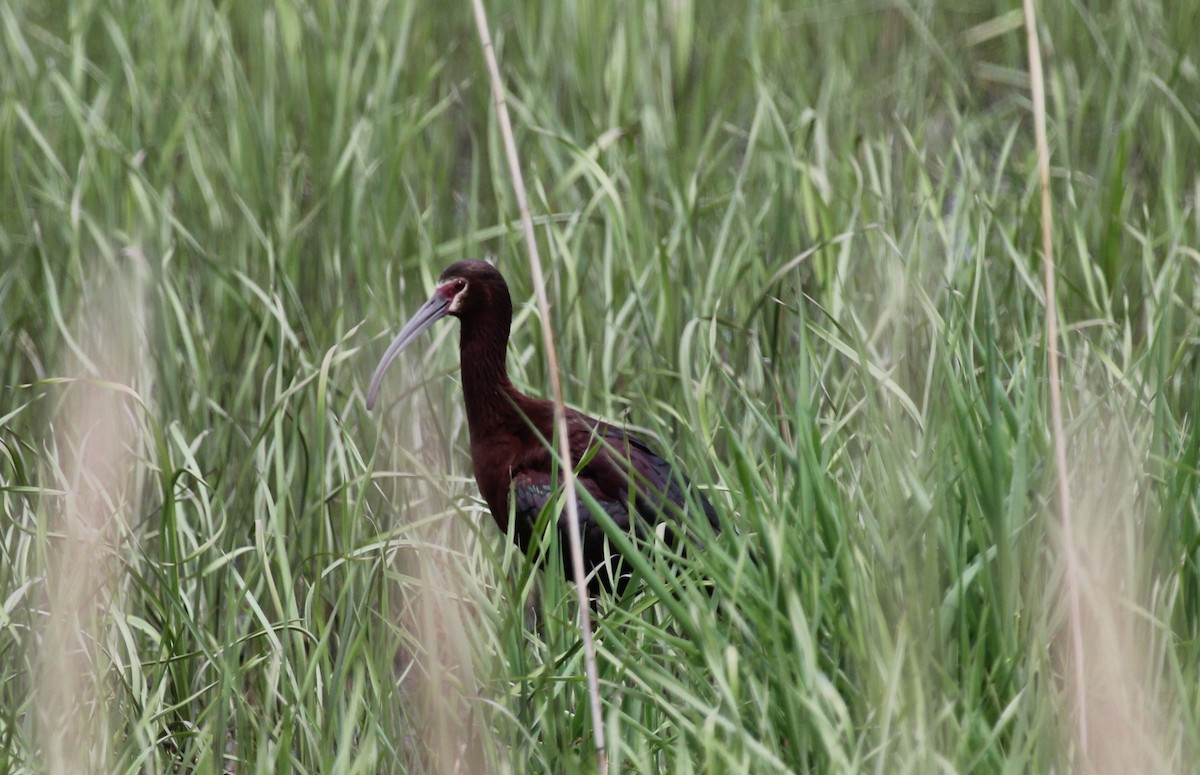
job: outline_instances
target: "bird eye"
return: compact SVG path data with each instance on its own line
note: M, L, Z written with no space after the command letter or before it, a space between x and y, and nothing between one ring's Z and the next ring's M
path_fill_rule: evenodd
M466 280L459 279L454 282L453 288L456 294L462 292L466 288L467 284Z

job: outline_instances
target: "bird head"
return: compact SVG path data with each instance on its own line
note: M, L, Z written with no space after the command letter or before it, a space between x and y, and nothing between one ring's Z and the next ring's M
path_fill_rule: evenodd
M439 319L448 315L467 320L482 310L496 308L502 300L508 308L507 314L511 317L511 303L503 276L494 266L482 260L462 260L452 264L442 272L431 296L413 315L390 344L375 370L367 394L366 405L369 411L374 406L384 373L392 361L423 332Z

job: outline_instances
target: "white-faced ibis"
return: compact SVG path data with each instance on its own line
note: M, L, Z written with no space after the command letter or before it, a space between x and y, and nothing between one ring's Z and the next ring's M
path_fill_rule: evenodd
M373 408L386 368L417 336L446 314L459 318L461 374L470 438L471 459L478 486L500 530L507 531L510 511L515 516L514 537L523 552L528 549L538 515L552 497L557 483L553 457L546 441L555 438L552 402L524 395L511 383L505 362L512 317L512 303L507 284L498 270L484 261L466 260L453 263L442 273L432 296L412 317L388 347L371 380L366 405ZM717 515L709 501L697 490L685 495L691 484L642 439L622 429L568 408L567 417L571 456L579 470L577 485L586 489L622 530L632 529L643 538L661 523L679 525L689 504L699 505L713 530L720 530ZM617 568L617 555L608 548L602 528L581 500L579 510L584 563L592 591L613 582L595 568ZM558 524L564 549L567 545L565 511ZM624 574L615 586L624 587Z

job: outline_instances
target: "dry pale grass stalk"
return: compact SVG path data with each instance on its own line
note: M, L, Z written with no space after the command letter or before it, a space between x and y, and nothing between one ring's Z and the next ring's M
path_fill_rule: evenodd
M105 772L106 758L106 706L108 701L103 660L104 621L111 582L114 535L111 524L114 499L120 488L120 473L112 463L122 455L122 423L114 421L122 407L102 387L80 383L61 419L63 426L58 446L68 484L61 510L51 517L53 545L48 547L46 573L47 617L42 628L38 701L41 747L48 772Z
M104 302L83 307L76 325L75 340L81 343L80 360L91 365L79 381L71 383L55 422L56 467L65 493L50 520L50 543L46 551L47 616L40 631L39 673L36 688L41 755L47 772L106 773L111 755L107 716L113 699L103 650L120 566L116 558L121 514L137 501L136 450L139 436L127 386L135 384L140 298L134 284L118 283L97 296Z
M575 490L573 467L569 449L564 399L556 350L550 321L549 304L534 229L514 138L505 100L505 92L492 42L482 0L472 0L477 26L489 73L492 92L521 219L540 316L543 338L545 343L555 416L555 422L564 487L568 524L568 539L576 588L594 735L599 771L607 771L604 731L598 683L598 676L583 563L577 501L573 494Z
M418 689L417 697L425 711L422 715L422 746L428 752L426 762L431 772L451 774L481 773L486 770L480 750L478 735L468 697L478 696L470 645L473 636L467 621L461 575L447 567L448 555L440 553L422 553L414 561L419 567L415 575L422 585L408 600L402 619L406 631L415 633L419 642L420 657L406 664L406 683L415 683Z
M1169 775L1179 765L1181 720L1161 688L1169 684L1160 672L1167 638L1160 637L1165 626L1152 614L1152 590L1146 587L1152 575L1145 573L1148 554L1144 545L1145 526L1163 516L1148 512L1136 495L1147 488L1146 443L1149 431L1118 419L1081 431L1070 477L1078 497L1076 523L1083 659L1086 666L1077 694L1089 724L1089 745L1082 749L1081 771L1104 775L1142 774Z
M1083 634L1080 604L1078 552L1074 536L1063 417L1058 347L1058 328L1049 168L1049 153L1046 128L1045 93L1040 46L1037 30L1037 17L1032 0L1024 0L1024 12L1028 41L1028 51L1041 198L1041 217L1049 377L1050 407L1057 474L1058 498L1070 609L1070 631L1077 698L1077 732L1080 746L1086 751L1088 747L1088 726Z
M482 749L484 730L477 724L472 699L480 695L471 644L480 636L471 620L466 579L459 559L467 553L467 547L454 544L454 532L444 531L432 536L431 529L416 529L408 538L437 545L439 551L422 551L406 543L389 554L389 563L398 565L416 582L407 588L393 613L402 633L411 634L413 640L401 644L395 662L404 695L419 704L412 740L405 743L419 752L427 772L449 775L487 772ZM421 421L418 413L409 413L407 434L415 441L410 448L420 451L422 466L433 469L432 445L423 443ZM435 513L452 510L442 489L429 485L417 493Z

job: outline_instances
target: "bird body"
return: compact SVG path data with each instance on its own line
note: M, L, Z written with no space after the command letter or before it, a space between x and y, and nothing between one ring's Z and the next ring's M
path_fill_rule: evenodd
M555 459L547 442L555 437L553 404L521 393L507 376L506 353L512 318L512 300L502 275L486 261L468 260L454 263L443 272L434 293L392 342L375 372L368 392L367 407L373 407L385 368L416 336L446 314L461 319L460 360L474 477L499 529L507 531L510 513L514 515L513 536L523 552L529 548L539 514L553 496L557 481ZM573 463L578 467L577 486L586 489L619 528L645 535L646 529L663 522L679 524L690 503L685 491L691 484L641 438L618 427L567 408L568 441ZM613 581L593 573L599 566L614 567L619 559L609 548L601 525L581 501L579 512L585 571L592 577L589 587L609 586ZM699 506L715 532L720 524L712 506L700 492L693 492L690 502ZM565 536L565 513L558 526Z

